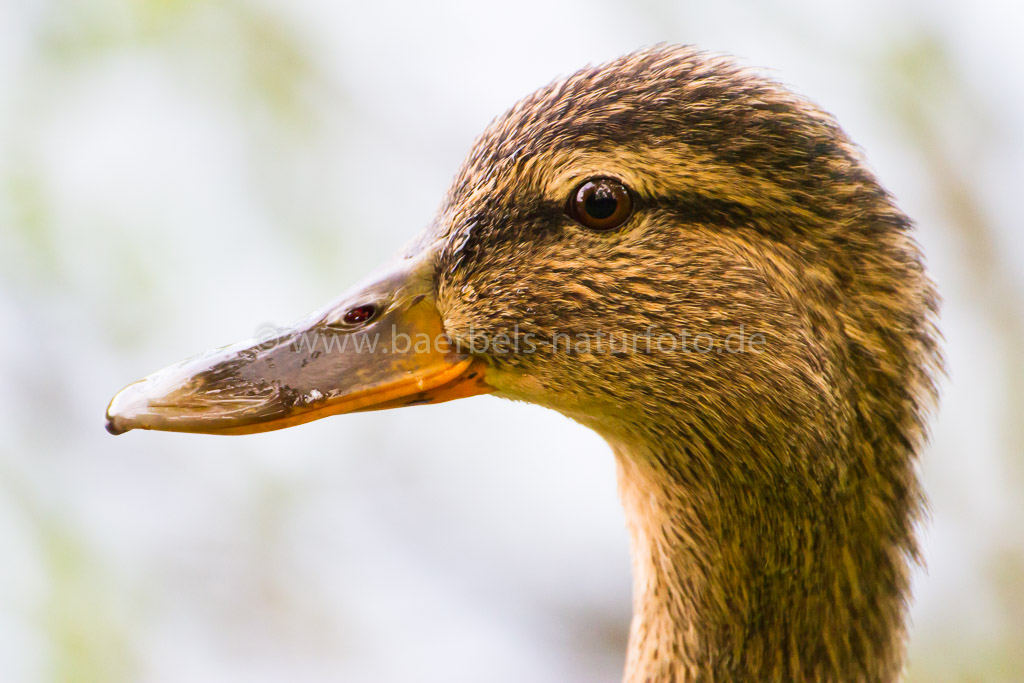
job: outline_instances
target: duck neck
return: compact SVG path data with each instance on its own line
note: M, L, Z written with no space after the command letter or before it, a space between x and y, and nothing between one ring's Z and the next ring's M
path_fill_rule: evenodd
M905 599L912 539L904 527L910 517L907 503L874 493L870 474L858 481L856 472L834 472L815 478L790 463L798 458L765 458L759 453L692 453L663 446L672 439L647 439L642 446L616 446L619 486L632 538L634 569L634 612L625 677L627 683L674 681L890 681L898 679L903 651ZM822 479L835 481L835 486L820 484Z

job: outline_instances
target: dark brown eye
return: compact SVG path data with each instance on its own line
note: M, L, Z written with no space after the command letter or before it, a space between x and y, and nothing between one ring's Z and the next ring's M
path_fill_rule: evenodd
M568 214L584 226L594 230L606 231L619 227L628 219L632 212L632 198L628 189L619 181L608 178L596 178L584 182L570 195L567 207Z

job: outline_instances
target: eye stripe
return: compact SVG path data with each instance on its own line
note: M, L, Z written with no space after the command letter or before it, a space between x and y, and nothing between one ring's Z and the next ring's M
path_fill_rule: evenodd
M725 227L743 227L752 225L757 219L756 211L740 203L708 196L697 192L685 192L657 198L650 202L651 206L672 212L676 217L686 222Z
M651 197L633 193L632 213L667 211L677 222L730 228L755 227L764 232L763 216L749 206L693 191ZM565 202L552 198L523 202L516 207L516 222L530 223L536 220L554 220L565 216ZM777 216L776 221L784 221L789 225L785 216Z

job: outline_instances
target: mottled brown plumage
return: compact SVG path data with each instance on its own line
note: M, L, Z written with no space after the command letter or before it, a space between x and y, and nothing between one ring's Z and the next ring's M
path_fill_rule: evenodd
M227 434L277 429L344 412L436 402L489 391L553 408L601 433L614 450L634 555L634 615L625 675L629 683L707 681L886 682L898 679L904 654L906 601L922 497L914 470L941 365L935 321L938 301L905 217L834 121L820 109L756 73L688 48L657 47L588 69L541 89L495 121L475 144L432 225L399 262L271 340L247 341L173 365L121 390L107 409L107 429L116 434L137 428ZM390 332L458 342L361 353L357 343ZM577 200L597 186L595 212Z
M578 72L525 98L486 130L461 168L434 224L418 245L443 240L436 287L446 331L490 365L485 378L502 396L549 406L600 432L614 448L635 559L635 612L625 677L629 681L893 681L901 672L910 564L916 553L913 528L923 506L914 468L941 363L934 324L938 301L911 233L913 227L830 116L777 84L726 59L679 47L657 47ZM595 175L621 179L636 195L635 215L610 234L589 231L565 216L565 200L579 183ZM719 346L710 353L655 350L557 344L599 332L608 335L710 334ZM721 344L740 331L764 336L760 352L724 353ZM483 339L518 338L521 348L481 351Z

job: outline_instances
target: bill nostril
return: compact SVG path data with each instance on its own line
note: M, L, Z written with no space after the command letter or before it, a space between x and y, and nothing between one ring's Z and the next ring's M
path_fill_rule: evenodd
M371 304L366 304L354 307L346 312L343 317L343 322L350 325L362 324L372 319L377 314L377 307Z

